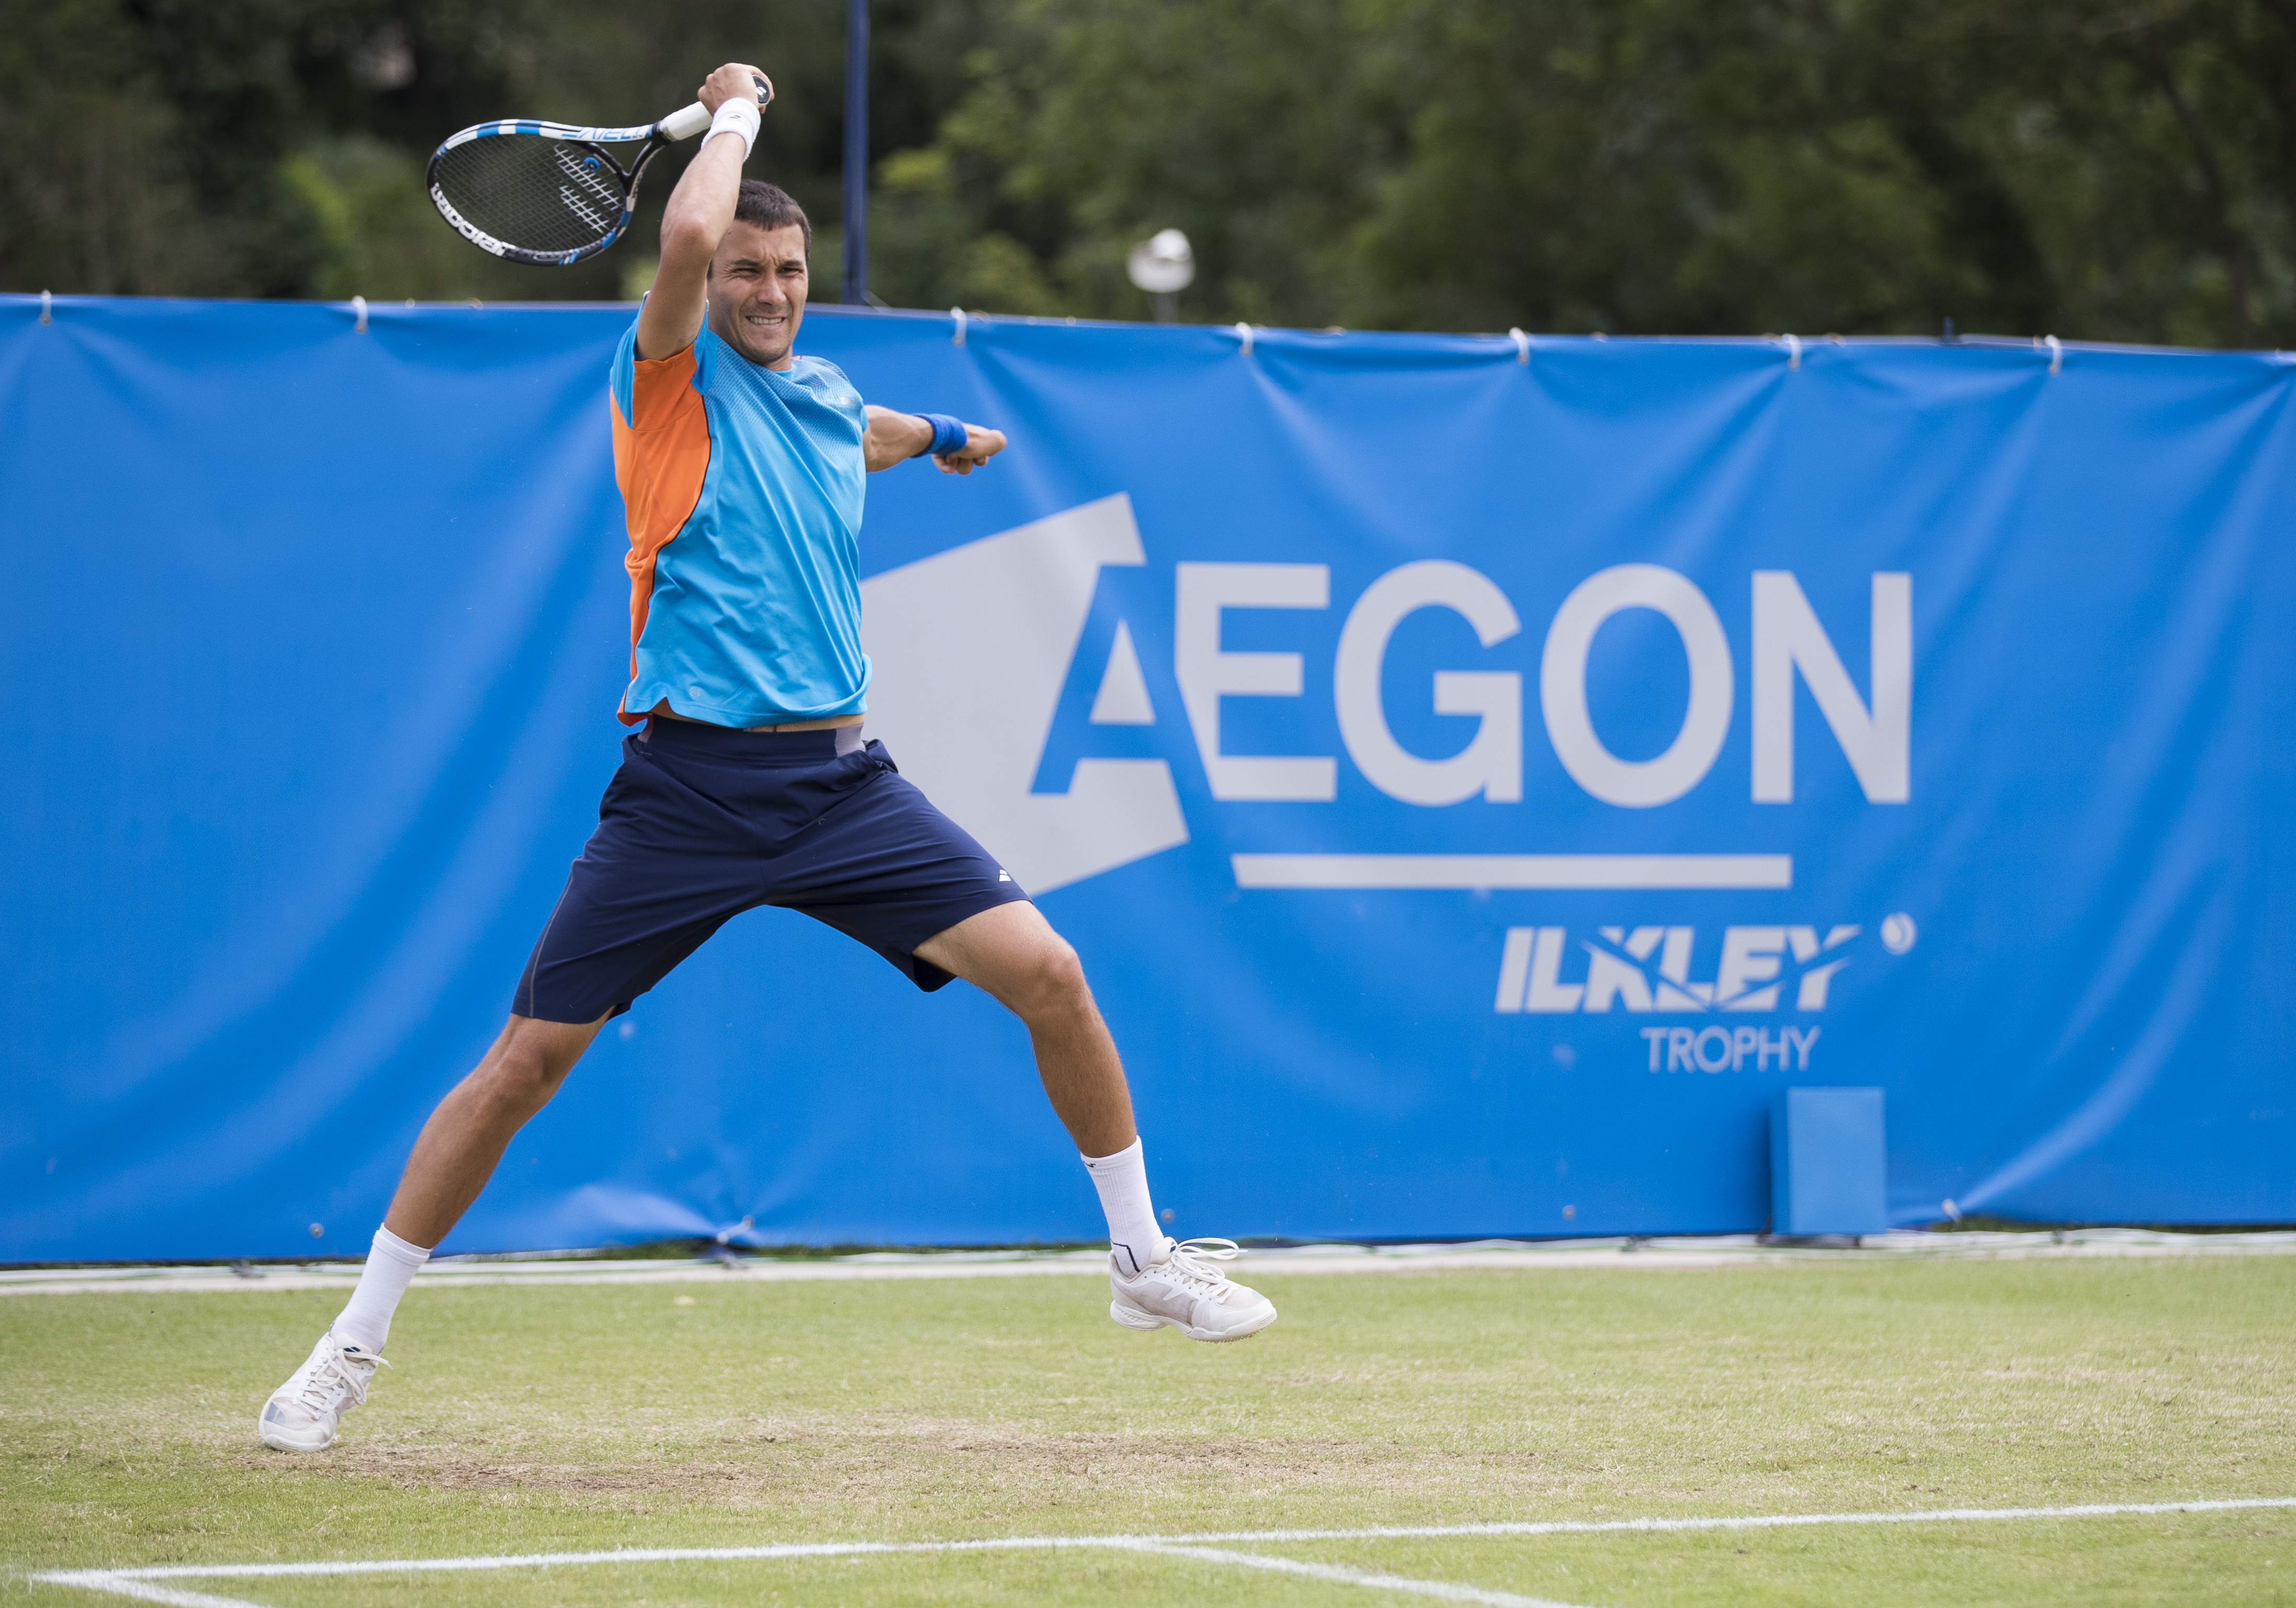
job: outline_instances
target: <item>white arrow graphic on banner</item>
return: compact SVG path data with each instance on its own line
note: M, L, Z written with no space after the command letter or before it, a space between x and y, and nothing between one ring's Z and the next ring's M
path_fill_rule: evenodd
M1144 565L1144 554L1128 496L1118 494L878 575L863 583L864 644L874 665L867 730L885 742L904 774L986 846L1030 893L1047 892L1185 842L1189 835L1168 767L1163 759L1081 759L1066 794L1036 794L1030 790L1103 565Z

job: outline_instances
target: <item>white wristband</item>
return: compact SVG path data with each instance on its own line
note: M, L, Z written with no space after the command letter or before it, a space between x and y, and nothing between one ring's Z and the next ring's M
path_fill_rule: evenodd
M729 131L739 134L744 143L744 161L752 149L760 127L759 109L754 102L733 97L721 103L712 119L707 138Z

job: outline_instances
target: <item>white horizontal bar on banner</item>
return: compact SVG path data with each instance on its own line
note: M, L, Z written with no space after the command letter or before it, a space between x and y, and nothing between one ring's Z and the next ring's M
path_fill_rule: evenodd
M1353 890L1787 890L1792 886L1792 856L1784 854L1387 855L1239 853L1231 857L1239 888Z

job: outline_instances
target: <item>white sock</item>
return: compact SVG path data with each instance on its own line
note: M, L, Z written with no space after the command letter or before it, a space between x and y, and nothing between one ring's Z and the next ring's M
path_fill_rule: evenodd
M373 1240L372 1250L348 1303L332 1326L337 1337L373 1356L380 1356L386 1342L394 1310L412 1279L430 1257L430 1251L403 1241L384 1227L378 1227Z
M1103 1158L1082 1157L1092 1177L1108 1221L1112 1251L1121 1265L1128 1258L1131 1265L1128 1271L1136 1274L1150 1263L1165 1237L1156 1218L1146 1180L1143 1144L1138 1138L1124 1150Z

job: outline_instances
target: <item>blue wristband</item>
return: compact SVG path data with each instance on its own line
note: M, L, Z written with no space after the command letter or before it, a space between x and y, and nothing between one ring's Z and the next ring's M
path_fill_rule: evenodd
M920 414L933 429L932 440L925 451L931 455L939 456L957 451L966 445L968 439L968 428L963 421L949 415L932 414Z

